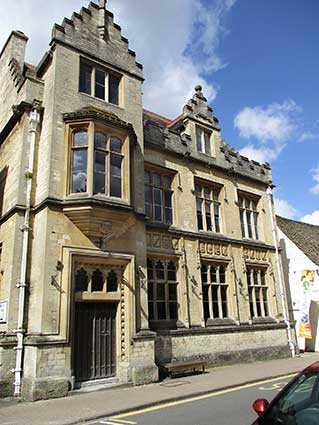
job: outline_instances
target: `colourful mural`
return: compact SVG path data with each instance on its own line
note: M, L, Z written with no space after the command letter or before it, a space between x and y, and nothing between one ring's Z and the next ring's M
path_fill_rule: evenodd
M301 281L303 290L301 304L301 320L299 324L299 336L307 339L311 339L312 335L309 316L309 311L311 300L312 290L314 282L315 272L312 270L304 270L301 275Z

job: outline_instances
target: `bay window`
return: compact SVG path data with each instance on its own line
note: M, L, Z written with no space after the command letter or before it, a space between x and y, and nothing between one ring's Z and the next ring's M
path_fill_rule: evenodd
M70 165L69 194L87 193L89 195L102 195L110 197L128 200L128 171L129 173L128 160L129 150L127 136L123 133L101 126L94 122L87 122L89 123L77 124L70 126L71 149L70 156Z

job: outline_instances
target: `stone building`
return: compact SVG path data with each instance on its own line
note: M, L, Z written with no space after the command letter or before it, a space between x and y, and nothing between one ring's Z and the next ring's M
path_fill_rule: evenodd
M141 91L143 80L142 68L109 11L105 7L105 1L100 0L54 26L49 50L36 67L25 62L26 35L13 30L0 55L0 167L1 213L0 230L1 252L0 279L0 388L2 396L13 392L29 400L66 395L71 388L93 382L129 382L140 384L157 381L159 366L173 360L203 358L213 365L288 355L287 332L281 294L278 257L272 231L273 216L270 194L265 193L272 183L269 164L260 164L239 155L222 140L219 125L199 86L176 120L171 120L143 110Z

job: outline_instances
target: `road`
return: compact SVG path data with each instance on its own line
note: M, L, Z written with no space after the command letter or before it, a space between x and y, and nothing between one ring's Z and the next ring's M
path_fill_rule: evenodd
M86 423L89 425L196 425L250 425L256 416L251 407L253 401L257 398L264 398L271 400L284 385L288 382L289 377L279 378L266 380L236 387L182 400L151 407ZM161 383L167 386L176 385L173 380ZM181 385L180 380L178 385Z

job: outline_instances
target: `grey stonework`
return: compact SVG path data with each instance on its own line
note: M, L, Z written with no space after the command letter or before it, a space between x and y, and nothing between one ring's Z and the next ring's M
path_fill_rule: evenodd
M86 347L76 348L76 306L82 302L115 306L113 356L108 365L114 372L105 373L114 382L140 385L156 381L163 364L176 360L204 358L213 366L227 363L288 355L286 330L280 301L274 242L266 190L272 183L270 164L260 164L241 156L222 140L220 125L199 86L176 120L171 120L143 110L142 95L143 72L113 16L104 6L105 2L101 0L99 4L91 3L53 28L50 48L36 67L25 63L26 35L13 31L0 54L0 193L1 200L0 240L2 244L0 267L0 302L7 302L7 317L0 325L0 396L12 395L17 342L16 333L19 305L19 283L23 249L23 227L27 205L26 193L27 181L32 181L29 239L26 280L27 284L23 333L22 397L29 401L67 395L82 370L75 362L76 354L90 350ZM122 199L93 193L93 127L122 138L123 146ZM158 259L173 259L177 265L178 320L173 323L149 321L147 257ZM172 176L173 225L153 222L145 217L144 182L144 167ZM201 263L227 265L228 318L204 319ZM116 105L79 91L80 60L120 77L120 102ZM220 188L221 233L198 230L194 186L197 181ZM88 131L87 189L85 193L70 193L72 136L79 127ZM249 267L266 270L269 311L268 316L257 320L250 313L247 274ZM115 293L75 290L75 275L82 267L90 277L97 268L121 276ZM238 199L239 192L258 200L259 240L243 238L240 225ZM32 148L29 119L33 110L39 111L41 121L35 133L34 170L26 173ZM210 156L197 151L196 132L198 127L209 132L212 151Z

